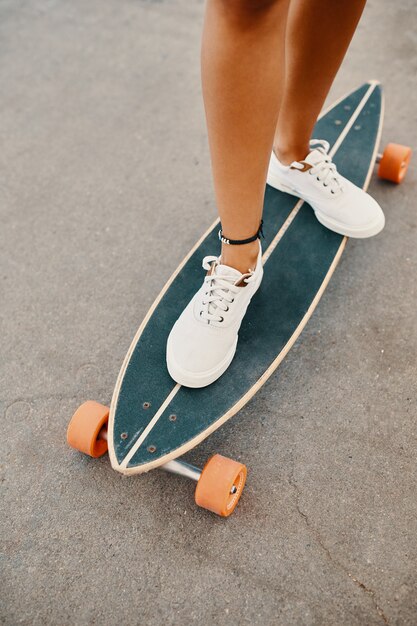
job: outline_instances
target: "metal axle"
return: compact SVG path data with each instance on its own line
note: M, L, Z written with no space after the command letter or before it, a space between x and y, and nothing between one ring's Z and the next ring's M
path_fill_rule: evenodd
M200 469L193 465L179 460L170 461L161 467L162 470L185 477L193 480L197 483L202 473ZM232 494L236 493L237 488L234 484L229 492Z
M160 467L165 471L191 479L198 482L202 472L200 469L193 465L180 460L173 460Z

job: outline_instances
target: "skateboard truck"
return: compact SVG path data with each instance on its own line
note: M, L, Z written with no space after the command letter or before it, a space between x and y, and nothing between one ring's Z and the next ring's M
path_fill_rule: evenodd
M190 479L196 483L195 500L198 505L219 515L225 517L229 516L234 510L239 500L245 485L247 470L245 465L221 455L217 454L210 457L202 470L191 464L181 460L174 459L160 466L164 471ZM70 446L92 457L99 457L104 455L108 448L107 442L108 436L107 426L109 415L109 408L94 401L86 401L78 408L70 421L67 431L67 441Z
M198 482L201 476L202 470L195 466L184 461L176 460L171 460L160 468L170 473L185 477Z

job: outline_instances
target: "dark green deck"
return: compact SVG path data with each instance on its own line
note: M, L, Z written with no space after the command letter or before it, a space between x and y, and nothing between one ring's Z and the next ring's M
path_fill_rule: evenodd
M312 303L340 247L343 238L321 226L308 204L303 206L267 261L262 285L252 301L241 327L236 355L230 367L218 381L203 389L181 388L127 464L131 468L154 461L201 434L237 403L258 381L287 343ZM219 253L217 226L200 245L163 297L140 337L126 368L114 410L113 441L108 442L119 465L175 386L167 371L165 360L166 341L172 326L186 304L200 286L203 277L201 263L205 255ZM339 171L359 186L363 186L369 170L378 136L381 107L381 89L377 85L334 156ZM317 122L314 137L326 139L333 145L348 123L354 111L370 88L369 84L365 84L342 101ZM262 243L264 252L298 200L267 186L264 207L264 221L265 239ZM171 413L177 416L175 421L168 420ZM144 401L151 403L149 408L143 408ZM149 452L148 447L156 447L154 452ZM128 433L124 440L121 433Z

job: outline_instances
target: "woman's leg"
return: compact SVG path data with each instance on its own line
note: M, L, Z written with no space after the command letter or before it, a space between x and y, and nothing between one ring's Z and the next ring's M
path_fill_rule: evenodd
M285 86L274 141L274 150L281 163L286 164L304 159L309 151L309 142L313 128L335 76L345 55L363 10L366 0L291 0L287 23L285 51Z
M202 45L202 82L216 199L224 235L231 239L246 239L257 232L261 219L267 170L277 122L283 84L285 26L288 8L288 0L207 0ZM260 244L256 241L245 245L222 245L222 263L244 272L255 266Z
M333 80L346 52L364 7L365 0L290 0L287 23L285 55L285 84L274 141L274 152L271 156L267 180L270 185L307 201L314 211L317 218L324 226L340 234L352 237L363 238L374 236L383 229L385 222L383 211L376 201L362 189L344 178L333 163L325 141L319 142L310 149L309 142L317 118ZM324 137L314 137L319 140Z

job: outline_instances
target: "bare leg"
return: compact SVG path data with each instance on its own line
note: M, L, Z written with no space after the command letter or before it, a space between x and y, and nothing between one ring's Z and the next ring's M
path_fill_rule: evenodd
M245 239L256 233L261 219L267 169L277 121L283 83L285 23L288 7L288 0L207 0L202 46L202 82L216 199L224 235L233 239ZM254 267L259 247L257 241L244 245L222 245L222 262L244 272Z
M274 142L274 151L282 164L288 164L295 160L303 160L309 151L309 143L315 122L346 52L363 10L366 0L351 0L347 2L335 0L291 0L287 24L285 51L285 87Z

